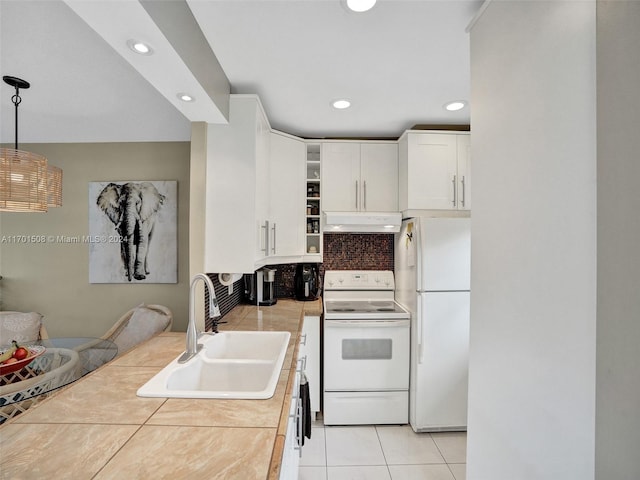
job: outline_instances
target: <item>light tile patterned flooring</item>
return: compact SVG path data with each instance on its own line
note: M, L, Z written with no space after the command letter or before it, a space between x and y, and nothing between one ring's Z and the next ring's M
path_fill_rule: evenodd
M417 434L408 426L324 426L320 420L313 423L311 439L305 439L299 470L299 480L465 480L466 470L466 432L423 433Z

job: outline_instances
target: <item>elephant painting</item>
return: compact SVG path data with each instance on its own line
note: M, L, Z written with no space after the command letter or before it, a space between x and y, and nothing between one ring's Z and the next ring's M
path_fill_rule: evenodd
M153 237L157 214L165 202L166 196L160 193L154 184L150 182L129 182L122 184L110 183L104 187L97 197L96 204L114 225L119 238L121 258L127 280L144 280L150 273L148 258L150 244Z

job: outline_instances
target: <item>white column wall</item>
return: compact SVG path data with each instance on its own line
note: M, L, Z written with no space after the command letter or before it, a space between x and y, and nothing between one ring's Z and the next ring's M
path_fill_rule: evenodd
M595 69L595 2L493 1L471 31L471 111L473 175L471 332L467 480L588 480L594 477L596 304L596 152Z
M205 232L206 218L206 185L207 163L207 134L208 128L205 122L192 122L190 162L190 182L189 249L189 284L194 276L199 273L206 273L204 266L206 236ZM201 313L205 311L205 302L204 283L200 282L195 288L197 293L194 297L194 310L196 314L196 327L198 331L205 331L205 320Z
M598 316L597 339L596 452L596 479L601 480L640 479L640 324L640 154L640 20L640 1L598 1L597 61L598 83Z

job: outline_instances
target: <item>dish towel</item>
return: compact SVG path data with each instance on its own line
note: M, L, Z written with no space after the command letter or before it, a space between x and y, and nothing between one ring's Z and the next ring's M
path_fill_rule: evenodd
M300 388L300 398L302 406L302 413L297 422L302 422L302 427L301 431L302 433L300 441L302 446L304 447L305 437L311 439L311 414L310 399L309 384L306 376L303 372L301 375Z

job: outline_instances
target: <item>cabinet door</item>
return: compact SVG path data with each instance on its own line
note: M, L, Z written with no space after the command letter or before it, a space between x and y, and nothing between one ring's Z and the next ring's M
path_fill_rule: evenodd
M408 143L408 208L413 209L456 209L456 197L457 153L457 136L452 134L418 134L409 134Z
M323 211L357 211L361 208L359 199L361 186L360 181L360 143L325 143L322 148L322 183L321 181Z
M301 404L299 396L300 382L300 370L298 370L300 363L300 354L296 366L296 370L294 384L291 394L289 412L280 468L280 473L279 480L294 480L298 478L298 471L300 460L300 446L299 442L301 431L299 430L298 419L301 414Z
M270 219L269 203L270 191L270 175L269 171L270 167L269 160L270 149L269 145L270 141L270 130L267 122L260 109L256 109L255 154L256 183L255 214L256 221L255 260L259 261L270 254L269 231L270 225L266 224Z
M304 244L305 214L305 163L306 147L304 142L276 133L272 133L270 143L270 217L271 223L270 242L270 255L283 256L303 255L305 250Z
M459 210L471 210L471 164L470 141L470 135L457 135L457 152L458 156L457 161L458 200L458 204L457 205Z
M396 143L391 144L361 144L361 161L360 165L361 171L361 211L381 212L398 211L398 148Z
M309 316L305 315L302 331L303 335L303 339L299 347L300 356L306 356L306 364L305 373L309 384L311 413L315 414L320 411L320 316Z
M235 120L228 124L210 124L206 127L208 132L207 145L205 252L205 272L240 272L251 273L255 270L254 262L256 218L255 211L257 202L256 193L256 115L257 101L247 98L232 98L230 105L230 116Z
M398 205L400 212L409 209L409 193L408 170L409 166L408 157L408 140L409 134L405 134L398 140Z

